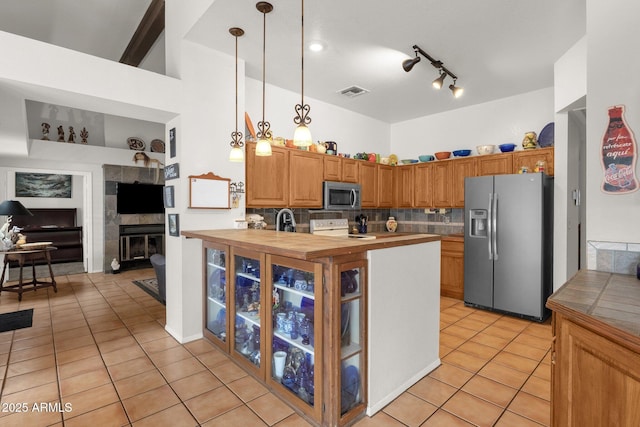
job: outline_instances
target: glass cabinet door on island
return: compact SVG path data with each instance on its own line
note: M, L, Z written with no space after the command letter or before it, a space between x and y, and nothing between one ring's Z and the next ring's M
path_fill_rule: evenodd
M354 262L339 265L340 289L340 309L337 314L340 320L335 324L340 326L339 340L340 356L339 364L340 370L339 381L340 399L339 404L340 408L341 424L349 421L349 411L362 405L366 402L364 378L366 378L365 353L366 346L364 338L365 322L365 279L366 262Z
M267 372L271 382L287 398L303 411L317 419L321 417L322 375L321 368L322 362L322 303L320 299L322 294L322 265L314 263L283 258L275 256L266 256L270 267L271 291L271 321L268 326L270 330L271 366Z
M212 244L206 244L204 253L205 261L205 276L207 285L205 288L205 297L204 301L205 307L205 335L213 342L222 348L228 351L229 345L227 337L227 321L228 317L227 302L226 263L228 262L226 256L228 252L227 248L223 246L215 246Z
M264 331L261 327L262 286L261 281L262 273L261 268L263 255L256 253L233 248L233 274L234 286L231 298L233 309L233 321L232 332L233 336L232 347L232 353L238 361L258 371L262 377L261 360L263 336Z

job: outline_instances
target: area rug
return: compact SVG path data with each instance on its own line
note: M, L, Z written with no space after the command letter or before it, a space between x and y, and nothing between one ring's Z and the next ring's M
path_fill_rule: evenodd
M0 333L13 330L31 327L32 325L33 313L33 309L29 309L0 314Z
M159 301L164 304L159 295L158 284L156 278L151 278L147 279L135 280L132 282L153 297Z

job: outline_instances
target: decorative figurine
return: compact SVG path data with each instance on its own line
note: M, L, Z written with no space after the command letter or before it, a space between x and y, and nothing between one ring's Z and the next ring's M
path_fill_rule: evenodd
M120 265L116 258L114 258L111 263L112 273L115 274L119 273Z
M526 132L522 143L523 149L535 149L537 146L537 136L535 132L531 131L530 132Z
M84 126L80 134L82 144L87 144L87 141L89 134L85 127Z
M50 126L48 123L44 122L40 125L42 126L42 131L43 137L40 139L45 140L49 140L48 133L49 135Z
M65 142L64 129L62 125L59 125L57 129L58 133L58 137L57 141L60 142Z
M69 135L68 142L71 143L75 143L75 132L73 126L69 126Z

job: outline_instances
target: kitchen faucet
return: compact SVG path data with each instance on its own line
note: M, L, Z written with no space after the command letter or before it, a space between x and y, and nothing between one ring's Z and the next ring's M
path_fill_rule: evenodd
M296 232L296 224L293 212L289 208L285 208L278 211L276 219L276 230L279 231Z

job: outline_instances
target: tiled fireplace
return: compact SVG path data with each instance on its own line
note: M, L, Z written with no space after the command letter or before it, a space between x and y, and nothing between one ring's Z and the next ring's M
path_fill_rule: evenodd
M157 169L153 168L112 165L104 165L104 186L105 190L104 201L104 216L105 220L104 229L104 252L103 267L105 272L111 272L111 263L114 258L121 261L121 230L125 229L129 234L144 235L148 232L153 235L151 247L154 252L164 253L164 239L157 236L164 233L164 214L118 214L116 210L116 184L120 182L129 183L164 184L163 170L159 170L159 177L156 183ZM143 237L143 241L148 245L143 248L149 248L148 239ZM147 257L150 253L143 250L142 256ZM125 261L122 268L126 268L126 261L130 261L134 258ZM141 254L137 254L135 258L140 259ZM139 233L132 232L136 228ZM158 248L159 243L163 248Z

